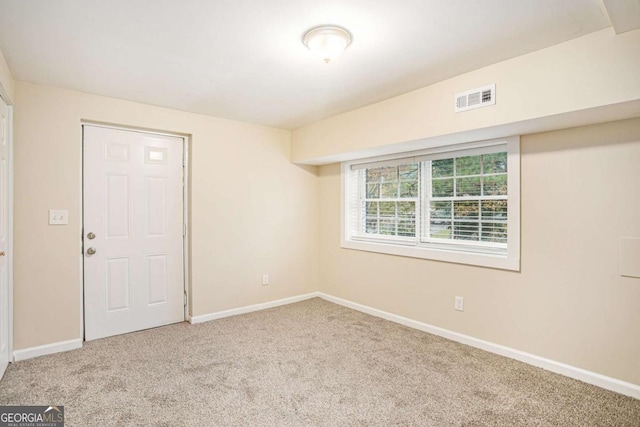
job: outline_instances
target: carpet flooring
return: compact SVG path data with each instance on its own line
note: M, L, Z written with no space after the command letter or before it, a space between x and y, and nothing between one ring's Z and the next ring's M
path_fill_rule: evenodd
M294 304L196 325L179 324L88 342L80 349L10 364L0 386L0 404L65 405L66 426L475 426L640 426L640 401L534 367L336 305L317 298Z

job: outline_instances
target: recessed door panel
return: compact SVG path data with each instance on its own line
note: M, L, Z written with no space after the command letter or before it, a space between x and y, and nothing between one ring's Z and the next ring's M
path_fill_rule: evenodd
M146 177L146 182L145 189L147 206L146 214L147 236L162 236L166 235L167 205L167 179L163 177Z
M145 162L149 164L156 164L160 165L168 163L168 152L167 148L163 147L145 146Z
M167 303L167 255L154 255L147 257L147 274L148 296L148 305Z
M125 175L106 175L106 212L105 216L106 230L105 234L107 238L126 238L129 234L129 207L130 203L129 196L129 177Z
M106 274L107 312L129 309L129 295L130 291L129 284L129 260L126 258L119 258L117 259L108 259L107 262Z
M105 159L109 161L125 161L125 162L129 160L129 146L125 144L116 143L112 142L106 142Z

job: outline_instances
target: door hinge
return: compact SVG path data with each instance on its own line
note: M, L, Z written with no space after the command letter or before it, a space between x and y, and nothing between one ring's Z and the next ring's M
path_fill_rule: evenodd
M183 237L186 237L187 229L186 225L187 224L183 223Z
M187 293L188 292L184 291L184 305L186 308L187 304Z

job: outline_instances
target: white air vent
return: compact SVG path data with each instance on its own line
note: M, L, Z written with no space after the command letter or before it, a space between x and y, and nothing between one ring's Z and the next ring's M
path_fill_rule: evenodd
M455 94L455 112L459 112L486 106L493 105L496 103L495 94L495 83L481 88L475 89L461 93Z

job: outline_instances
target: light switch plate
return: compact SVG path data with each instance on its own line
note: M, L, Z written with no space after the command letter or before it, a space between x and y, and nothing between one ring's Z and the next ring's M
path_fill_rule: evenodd
M56 210L50 209L49 212L49 224L52 225L67 225L68 223L68 211L66 210Z

